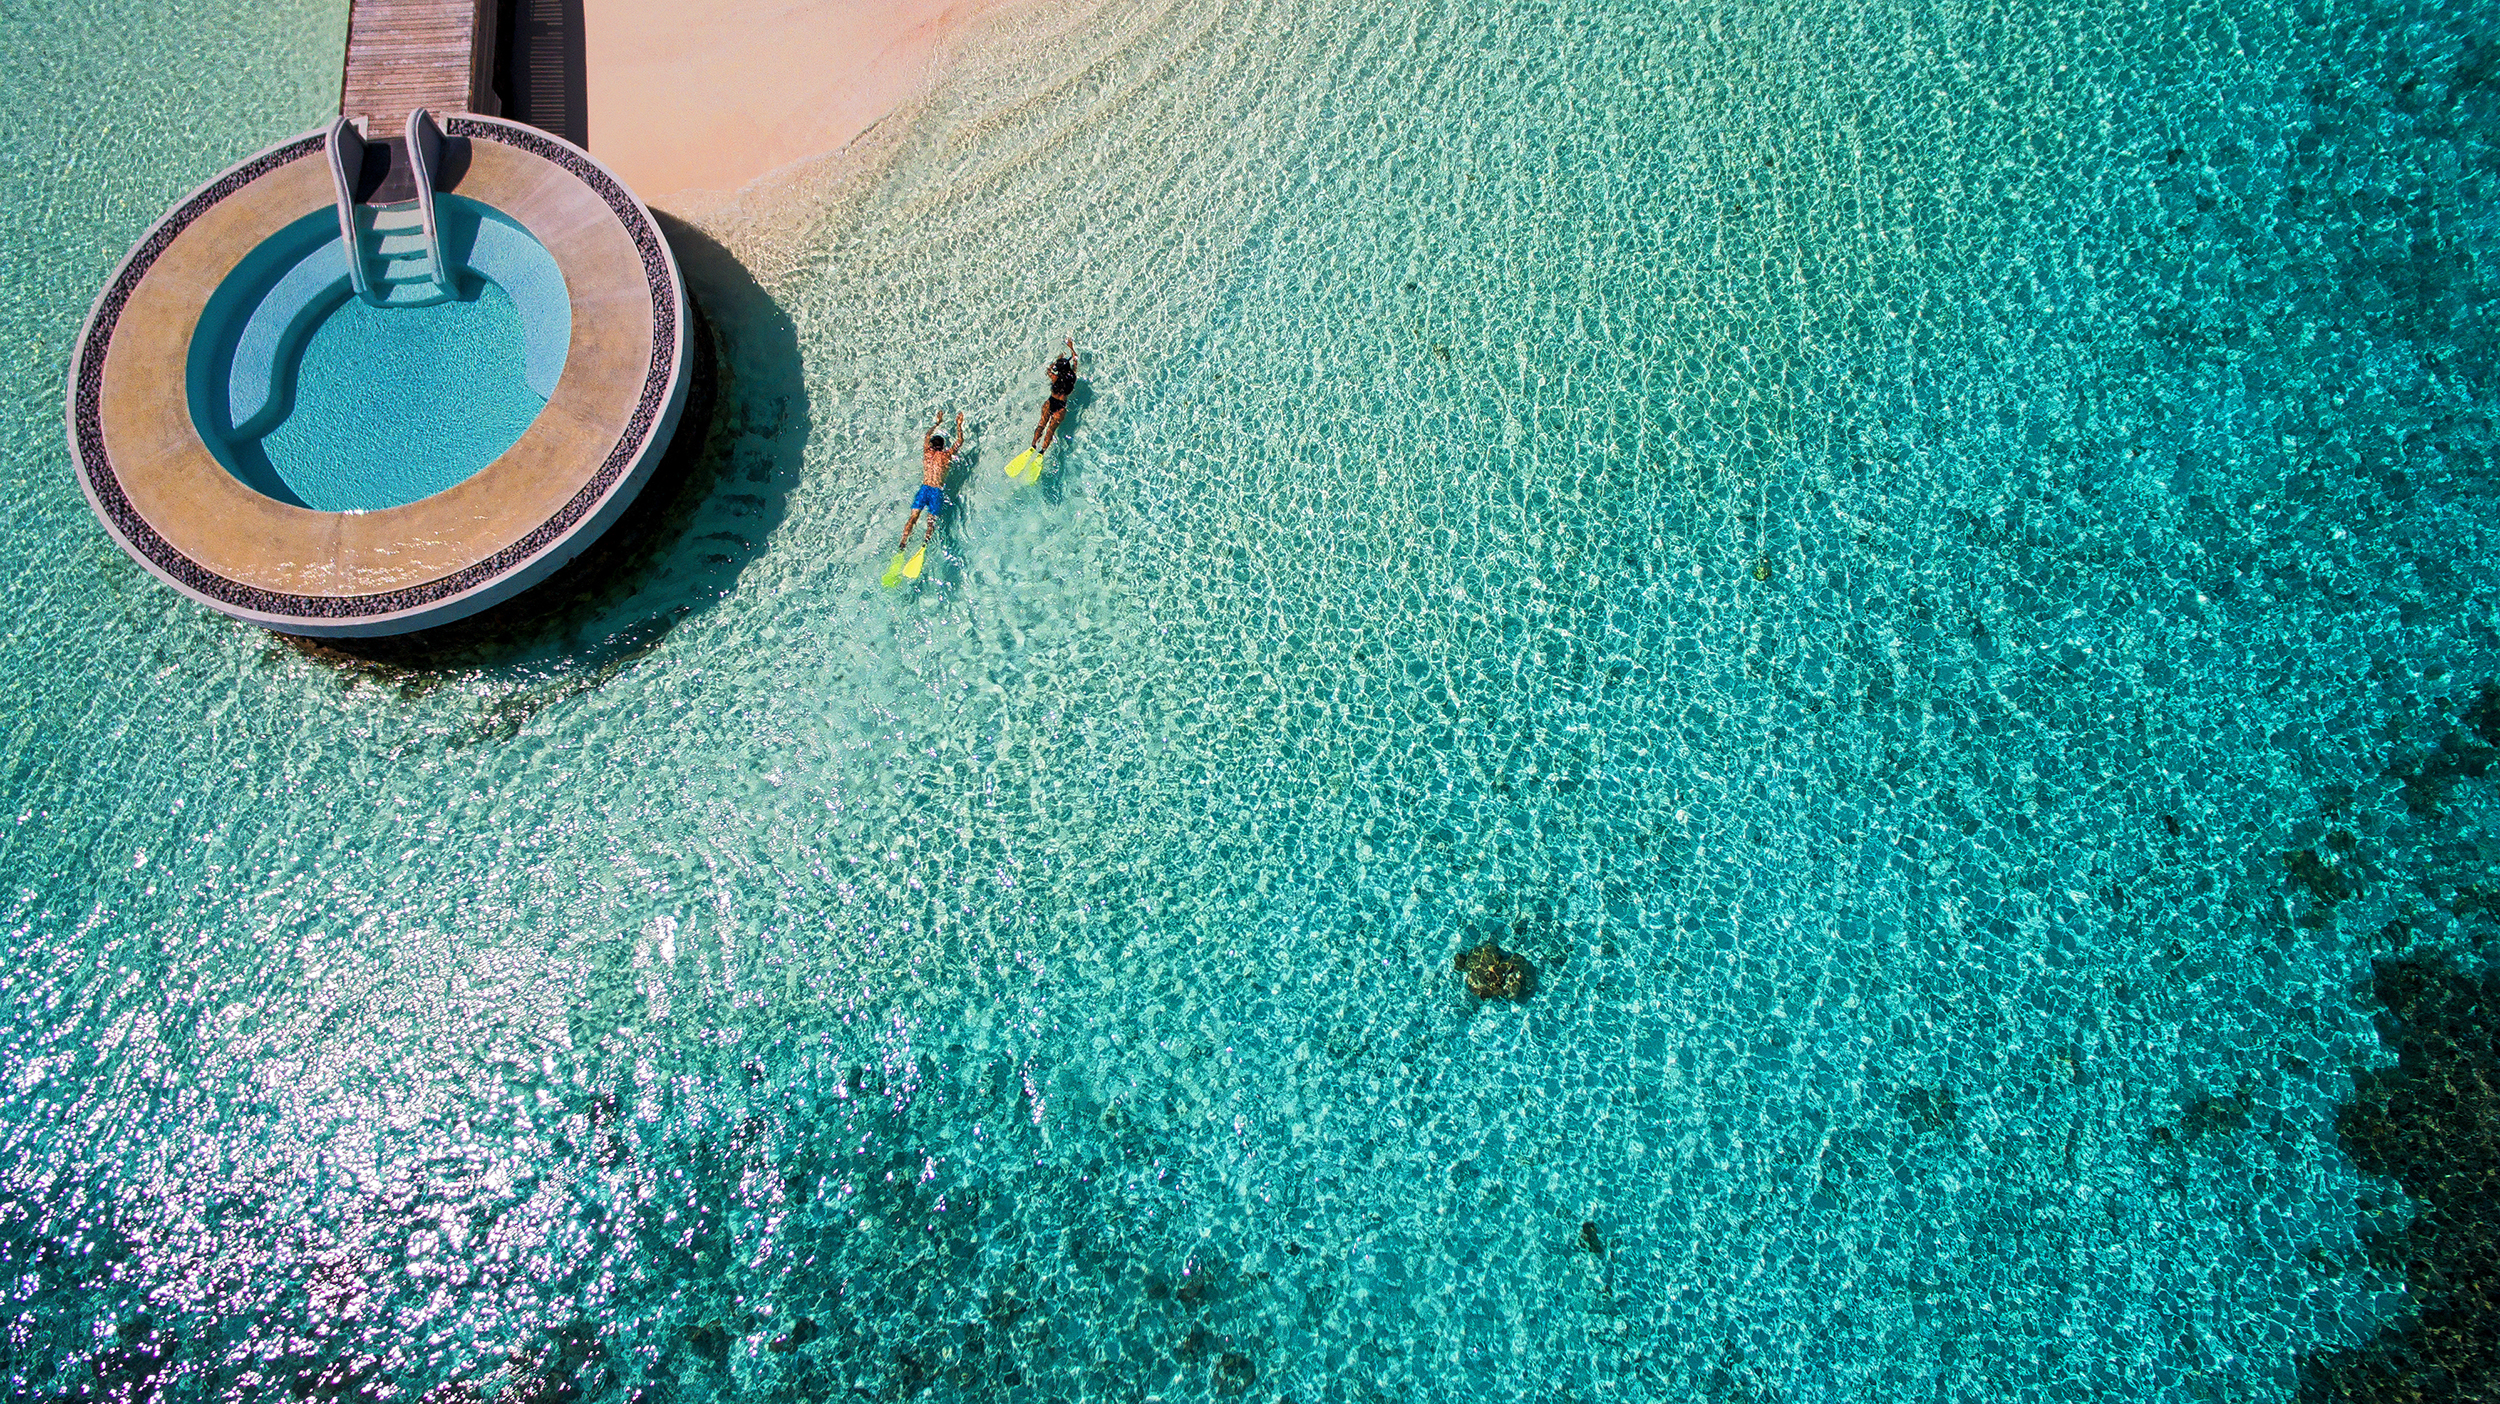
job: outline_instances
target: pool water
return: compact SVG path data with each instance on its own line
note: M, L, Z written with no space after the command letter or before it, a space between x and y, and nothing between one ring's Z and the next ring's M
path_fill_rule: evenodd
M2365 1244L2411 1211L2335 1142L2354 1069L2383 1065L2366 976L2394 942L2486 964L2496 790L2471 765L2500 651L2491 584L2492 19L2439 5L2074 7L1182 4L1008 32L844 165L792 173L715 227L760 273L757 293L686 241L729 368L704 497L649 564L562 628L431 671L340 665L182 605L99 537L70 485L55 399L79 316L126 243L191 180L322 115L340 16L319 5L153 14L31 17L9 110L64 115L178 51L214 101L139 87L150 114L76 143L36 122L5 158L9 404L8 821L2 1362L27 1394L142 1377L182 1398L250 1398L288 1387L736 1399L2292 1399L2304 1362L2403 1321L2405 1284ZM977 427L926 575L880 588L930 415L962 407ZM1007 482L1064 331L1088 377L1039 486ZM1471 1003L1452 956L1493 936L1537 967L1524 1003Z
M316 511L373 510L415 501L463 482L516 442L547 403L523 378L523 322L509 295L493 282L471 280L464 296L418 307L379 307L350 296L303 343L293 411L266 434L234 448L252 483L263 469L282 486L280 494Z

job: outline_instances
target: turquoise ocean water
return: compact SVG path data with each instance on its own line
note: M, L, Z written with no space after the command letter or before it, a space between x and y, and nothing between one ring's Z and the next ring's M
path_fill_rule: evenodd
M959 73L862 178L786 209L760 296L690 257L732 368L702 503L646 564L558 631L454 665L412 670L314 657L178 601L105 540L69 477L58 396L77 323L128 241L196 181L334 106L340 5L12 6L0 143L7 537L0 1082L0 1344L12 1397L1134 1400L2287 1400L2303 1354L2353 1347L2402 1314L2404 1282L2362 1250L2408 1203L2338 1149L2334 1108L2382 1051L2362 982L2394 941L2484 959L2492 798L2454 756L2499 665L2489 535L2500 52L2488 12L2430 5L1180 4L1127 8ZM964 407L974 447L923 582L879 589L929 415ZM1083 344L1089 382L1040 487L1007 483L1059 333ZM1491 934L1538 967L1524 1004L1471 1004L1450 961Z

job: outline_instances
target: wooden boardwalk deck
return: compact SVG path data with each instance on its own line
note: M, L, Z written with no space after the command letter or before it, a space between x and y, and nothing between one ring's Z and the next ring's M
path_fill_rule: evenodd
M343 114L371 118L371 136L396 135L409 112L420 105L439 115L462 111L495 112L496 106L491 86L496 0L352 0L340 107Z

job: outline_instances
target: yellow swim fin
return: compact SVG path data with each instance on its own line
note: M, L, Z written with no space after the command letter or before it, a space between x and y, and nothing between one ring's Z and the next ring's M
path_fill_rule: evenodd
M1029 449L1018 455L1006 465L1005 474L1011 479L1021 478L1029 462L1038 456Z
M1027 471L1023 479L1026 483L1037 483L1046 464L1046 454L1042 452L1035 452L1029 455L1030 459Z
M907 557L904 552L898 551L884 572L881 581L882 586L890 588L899 584L904 571Z
M901 572L904 578L916 580L921 576L925 563L926 545L911 555L908 561L902 565Z

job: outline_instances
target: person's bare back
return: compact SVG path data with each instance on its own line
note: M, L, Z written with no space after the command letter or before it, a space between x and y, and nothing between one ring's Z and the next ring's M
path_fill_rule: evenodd
M963 417L959 411L955 417L955 436L951 444L937 432L944 421L943 412L931 425L924 443L924 469L923 484L913 500L898 550L908 550L912 533L925 512L928 523L928 538L932 541L944 503L943 484L962 443Z
M1054 441L1079 377L1077 353L1071 336L1065 340L1066 354L1056 359L1048 369L1049 396L1032 435L1032 450L1037 453L1046 453Z

